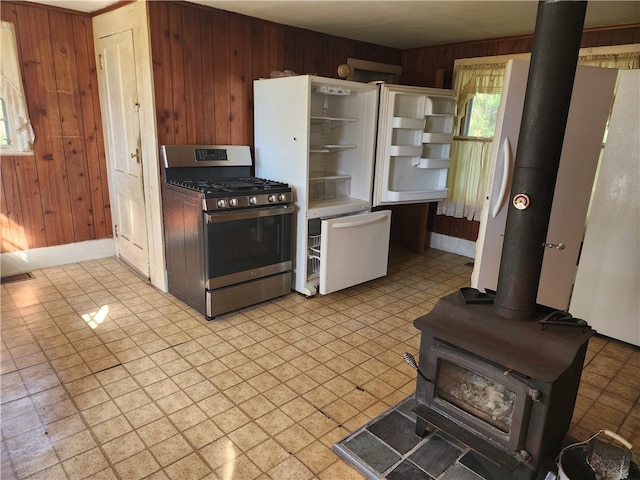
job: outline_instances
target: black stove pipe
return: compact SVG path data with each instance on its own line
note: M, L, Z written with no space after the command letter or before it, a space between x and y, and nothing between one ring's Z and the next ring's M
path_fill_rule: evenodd
M536 301L551 209L571 98L587 2L567 0L563 1L552 0L539 2L529 72L511 190L499 275L494 306L496 313L507 318L525 320L533 318L537 312Z

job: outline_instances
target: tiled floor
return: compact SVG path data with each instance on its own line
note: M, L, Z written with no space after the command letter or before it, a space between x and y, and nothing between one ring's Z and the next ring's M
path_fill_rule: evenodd
M429 249L423 256L392 246L389 276L334 294L308 299L295 293L209 322L173 297L155 290L115 258L79 263L34 272L35 279L2 285L1 415L2 429L2 479L158 479L281 480L294 479L349 480L363 477L333 452L330 446L414 392L414 371L402 360L402 352L418 353L419 333L411 321L430 310L439 297L469 283L468 258ZM590 343L571 434L581 440L603 427L612 429L636 445L640 444L640 349L596 336Z

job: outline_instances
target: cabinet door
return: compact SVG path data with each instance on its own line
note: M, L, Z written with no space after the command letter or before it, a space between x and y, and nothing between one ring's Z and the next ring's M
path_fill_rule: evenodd
M387 274L391 211L386 210L371 213L352 215L323 220L321 230L320 294L326 294L381 277Z

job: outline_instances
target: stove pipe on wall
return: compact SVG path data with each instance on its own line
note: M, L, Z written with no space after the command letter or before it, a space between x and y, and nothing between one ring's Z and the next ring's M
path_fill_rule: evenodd
M529 72L511 190L511 203L508 210L505 234L494 306L496 313L507 318L525 320L533 318L537 311L536 301L553 198L571 98L587 2L550 0L539 2Z

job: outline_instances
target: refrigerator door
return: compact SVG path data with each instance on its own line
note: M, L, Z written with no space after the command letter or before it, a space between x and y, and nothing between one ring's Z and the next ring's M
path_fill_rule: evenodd
M555 190L546 243L551 247L545 249L537 298L537 303L562 310L568 309L585 227L585 221L617 73L614 69L579 66L576 73ZM493 170L493 181L483 208L471 284L481 290L496 289L508 206L510 187L502 188L505 181L510 182L511 172L505 172L505 168L512 167L515 159L528 73L528 60L516 60L510 62L507 67L496 132L492 148Z
M449 165L456 105L452 90L382 84L380 88L380 105L378 119L378 129L373 204L377 206L382 205L409 203L421 203L443 199L447 196L446 182Z
M391 212L386 210L369 213L339 217L323 220L321 225L320 272L320 294L327 294L387 275Z
M479 233L476 243L476 252L470 285L483 291L487 289L496 290L507 215L507 199L509 195L524 102L524 94L527 82L529 62L525 60L509 61L505 70L504 85L496 121L496 126L490 159L489 183L485 187L485 191L489 192L485 197L481 214Z

